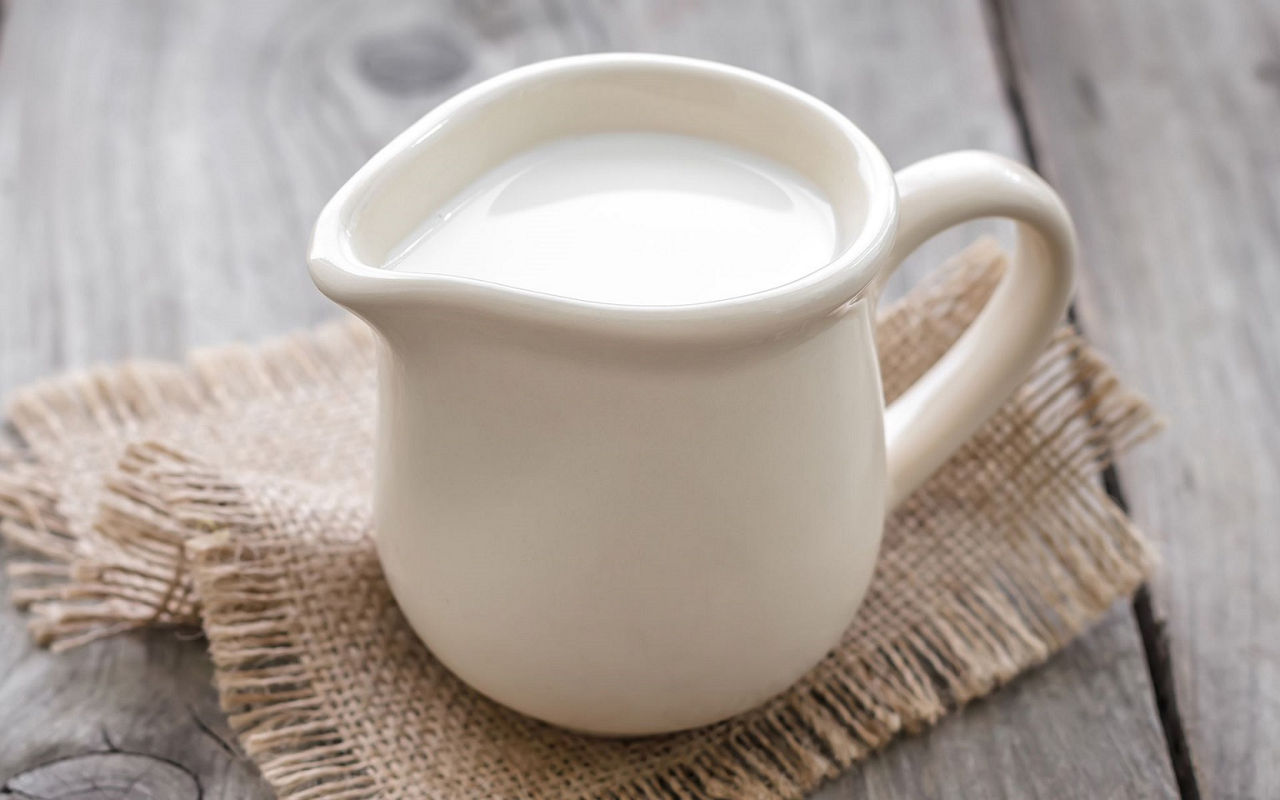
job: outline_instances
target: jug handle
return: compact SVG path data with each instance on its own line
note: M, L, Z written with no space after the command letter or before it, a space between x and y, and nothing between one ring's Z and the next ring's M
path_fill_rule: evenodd
M1075 234L1072 221L1060 198L1037 174L1020 164L992 153L962 151L925 159L896 173L900 202L899 228L886 271L876 279L881 286L903 259L927 239L949 227L980 217L1011 217L1017 224L1017 244L1012 264L980 315L939 361L886 409L885 424L890 508L897 506L941 466L1011 395L1041 355L1068 305L1074 280Z

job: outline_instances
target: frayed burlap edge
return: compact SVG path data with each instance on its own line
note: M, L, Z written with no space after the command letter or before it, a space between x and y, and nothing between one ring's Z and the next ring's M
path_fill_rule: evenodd
M199 626L199 607L186 572L184 543L193 533L168 514L167 499L154 493L172 465L142 449L129 451L104 477L104 491L90 531L74 531L58 506L57 490L46 465L16 459L0 472L0 534L18 550L34 557L7 560L11 602L29 613L28 629L36 642L58 652L136 628L163 625ZM56 449L81 437L108 437L126 444L147 420L168 416L180 420L219 412L231 414L248 403L285 402L297 387L319 383L340 386L371 362L373 337L365 324L350 318L254 347L239 345L194 353L187 364L137 362L34 383L11 396L6 413L32 450Z

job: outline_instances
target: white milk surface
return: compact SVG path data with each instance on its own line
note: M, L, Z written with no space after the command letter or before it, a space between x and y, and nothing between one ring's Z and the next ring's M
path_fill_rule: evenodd
M685 305L743 296L789 283L826 265L836 254L838 231L832 206L815 184L792 169L761 156L707 140L671 134L632 132L599 134L552 140L496 166L443 206L394 249L385 267L404 272L455 275L578 300L631 305Z

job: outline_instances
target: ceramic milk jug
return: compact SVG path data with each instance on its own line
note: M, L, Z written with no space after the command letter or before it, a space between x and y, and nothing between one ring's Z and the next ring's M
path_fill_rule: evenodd
M672 57L616 54L576 57L535 64L486 81L429 112L358 171L321 212L310 251L311 276L324 293L365 320L378 333L379 387L375 509L377 549L402 612L435 656L484 695L542 720L598 734L649 734L711 723L750 708L786 688L829 652L853 618L872 575L886 512L922 483L1005 400L1038 357L1067 304L1072 283L1074 236L1071 221L1055 193L1028 169L995 155L965 151L928 159L895 174L867 136L831 107L779 82L729 66ZM743 294L686 302L628 301L625 285L605 301L462 273L446 262L413 273L388 268L406 239L430 219L449 225L449 204L492 167L545 144L598 133L674 134L752 154L800 175L825 197L835 221L832 257L805 272ZM932 234L964 220L1008 216L1019 224L1014 264L981 316L945 357L897 402L884 406L873 333L878 288L904 257ZM632 254L613 241L599 240L591 275L598 282L636 278L610 272ZM463 232L463 240L490 244L482 227Z

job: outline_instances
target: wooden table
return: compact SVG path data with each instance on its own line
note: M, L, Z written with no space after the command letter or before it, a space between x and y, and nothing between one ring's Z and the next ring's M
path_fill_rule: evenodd
M818 793L820 797L1280 798L1280 329L1280 2L957 0L921 2L501 2L11 0L4 7L0 63L0 392L65 368L131 356L176 356L189 347L279 332L320 321L335 312L310 286L303 265L304 242L320 205L377 147L444 97L490 74L541 58L594 50L652 50L720 59L774 75L829 101L864 127L897 167L937 152L970 146L1029 160L1063 192L1080 226L1084 271L1076 308L1083 329L1173 420L1170 432L1121 464L1112 486L1159 544L1165 560L1152 586L1051 662L920 736L905 739ZM18 613L0 610L0 797L261 798L271 794L236 748L217 707L202 642L167 632L127 636L56 656L30 646ZM907 271L907 280L973 235L973 227L940 238Z

